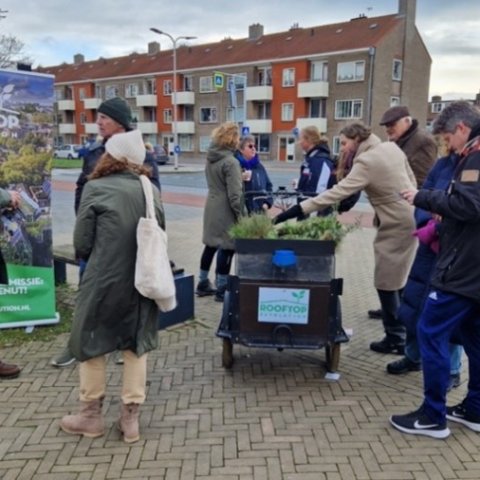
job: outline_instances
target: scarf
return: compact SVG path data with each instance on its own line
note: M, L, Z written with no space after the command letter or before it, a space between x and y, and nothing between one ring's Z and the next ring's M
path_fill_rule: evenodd
M257 154L251 160L247 160L238 152L236 156L242 168L246 170L251 170L257 167L260 162Z

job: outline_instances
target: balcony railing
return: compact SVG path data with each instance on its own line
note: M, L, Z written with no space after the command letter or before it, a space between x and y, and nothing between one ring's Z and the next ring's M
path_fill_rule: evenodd
M300 129L310 126L314 126L317 127L320 132L325 133L327 132L327 119L325 118L311 117L307 117L305 118L297 118L296 127Z
M138 122L137 125L138 130L140 130L142 134L157 134L158 132L158 126L157 122Z
M195 93L190 91L183 91L179 92L176 92L176 104L179 105L194 105L195 103ZM173 95L172 97L172 102L173 100Z
M96 123L85 123L84 125L86 135L87 134L98 134L98 128Z
M250 129L250 132L256 134L268 134L272 133L272 119L247 119L246 124Z
M266 86L251 86L247 87L245 93L247 101L271 101L273 98L273 90L272 86Z
M195 122L193 121L177 121L176 126L177 124L177 133L180 134L195 134Z
M74 111L75 109L75 101L73 100L59 100L58 103L58 110L65 111Z
M98 108L102 102L102 99L100 98L94 97L96 98L87 98L83 99L85 109L98 109Z
M59 133L62 134L76 134L76 125L72 123L60 123L59 126Z
M157 96L154 94L144 94L142 95L137 95L136 97L136 101L137 107L156 107L157 105Z
M302 82L298 83L298 90L297 94L299 98L313 98L318 97L327 98L329 94L329 86L328 82L322 81L311 81L309 82Z

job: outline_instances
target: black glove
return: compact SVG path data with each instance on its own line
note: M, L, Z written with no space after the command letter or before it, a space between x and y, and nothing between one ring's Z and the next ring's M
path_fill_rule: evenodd
M278 215L273 219L273 222L276 226L276 224L281 223L289 219L298 217L304 215L300 205L299 206L298 204L291 207L287 210Z

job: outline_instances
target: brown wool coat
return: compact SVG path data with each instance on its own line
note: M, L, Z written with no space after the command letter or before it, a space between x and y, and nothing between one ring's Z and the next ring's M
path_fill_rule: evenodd
M417 239L411 235L415 228L413 207L400 197L399 191L416 187L415 178L404 153L392 142L382 143L373 133L367 140L361 143L355 156L352 169L348 175L332 188L315 197L301 203L302 210L306 213L322 210L363 189L375 211L377 232L374 242L374 255L375 261L374 284L376 289L391 291L404 288L417 247Z
M429 172L433 166L437 158L437 146L432 136L427 132L419 128L416 120L414 120L411 128L401 137L395 143L400 147L407 157L410 166L415 176L417 182L418 188L421 188Z

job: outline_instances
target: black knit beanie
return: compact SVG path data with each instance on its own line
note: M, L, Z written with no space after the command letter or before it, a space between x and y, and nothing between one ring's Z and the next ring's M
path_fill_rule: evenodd
M102 113L111 118L124 127L127 131L131 130L130 124L132 119L131 109L125 100L119 97L116 97L103 101L98 108L98 112Z

